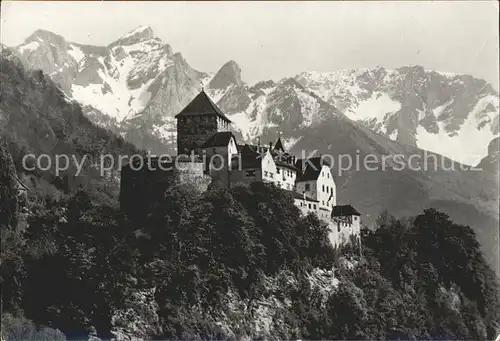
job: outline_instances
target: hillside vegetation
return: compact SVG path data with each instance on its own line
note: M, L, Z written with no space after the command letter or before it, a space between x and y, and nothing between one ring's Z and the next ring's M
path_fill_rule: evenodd
M480 251L473 232L469 227L454 224L446 215L431 209L408 221L398 220L387 214L380 216L378 230L363 234L363 250L334 250L329 246L326 229L315 216L301 217L290 196L271 185L256 183L249 187L234 188L230 191L213 186L203 194L183 185L168 190L163 201L154 203L148 215L130 220L116 209L93 199L91 194L81 191L56 201L47 200L45 207L32 207L28 230L21 235L4 226L11 242L2 245L2 294L4 310L16 316L24 316L39 325L59 329L69 338L80 338L94 333L103 338L116 337L222 339L234 338L307 339L491 339L496 335L500 320L500 294L495 274L487 265ZM8 341L15 335L6 335Z

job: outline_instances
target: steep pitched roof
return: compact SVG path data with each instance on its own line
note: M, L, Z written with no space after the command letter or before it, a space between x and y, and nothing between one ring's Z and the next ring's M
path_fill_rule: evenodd
M337 206L333 206L332 215L332 217L349 216L359 216L361 215L353 206L349 205L339 205Z
M280 137L278 137L278 139L274 147L274 150L281 150L279 151L285 152L285 150Z
M232 138L236 141L236 139L232 132L227 131L225 132L218 132L214 134L206 141L202 144L201 148L227 146Z
M239 146L241 158L241 163L242 169L255 168L260 168L262 164L262 160L263 154L259 153L258 150L258 146L255 146L246 144L242 146Z
M313 157L315 158L303 159L298 159L295 164L295 166L299 171L297 174L297 181L310 181L317 180L320 174L323 165L329 166L329 163L320 157Z
M216 115L226 121L230 123L232 122L217 106L209 97L203 89L180 113L174 117L177 118L185 116L202 115Z

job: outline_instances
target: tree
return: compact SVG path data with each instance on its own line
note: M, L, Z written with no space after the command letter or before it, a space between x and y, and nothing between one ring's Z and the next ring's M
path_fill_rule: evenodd
M15 177L16 173L12 157L8 151L6 146L2 139L0 141L0 226L2 229L7 228L15 229L17 225L17 212L18 208L17 193L17 185Z

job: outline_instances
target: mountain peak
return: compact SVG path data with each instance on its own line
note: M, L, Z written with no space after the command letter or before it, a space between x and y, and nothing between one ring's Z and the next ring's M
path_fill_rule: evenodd
M109 46L120 45L131 45L154 38L154 32L150 26L139 26L139 27L129 32L111 44Z
M65 43L65 39L61 36L50 31L42 29L38 29L29 36L25 41L25 43L34 42L32 41L41 42L45 42L54 44L58 46L60 46L64 44Z
M221 68L212 79L209 84L209 88L216 89L224 89L231 85L241 85L244 83L241 79L241 70L236 61L230 60L221 67Z

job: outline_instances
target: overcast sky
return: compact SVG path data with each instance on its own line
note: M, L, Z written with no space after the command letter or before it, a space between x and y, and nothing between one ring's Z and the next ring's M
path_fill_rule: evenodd
M151 26L157 37L170 44L175 52L181 52L191 66L202 71L216 71L228 60L234 60L241 66L243 79L248 82L292 76L302 71L330 71L343 68L371 68L379 65L389 68L418 64L428 69L469 74L488 80L498 89L499 7L497 1L487 2L344 2L144 2L1 2L1 36L3 44L10 46L19 44L35 30L41 28L60 34L68 40L84 44L105 45L141 25Z

